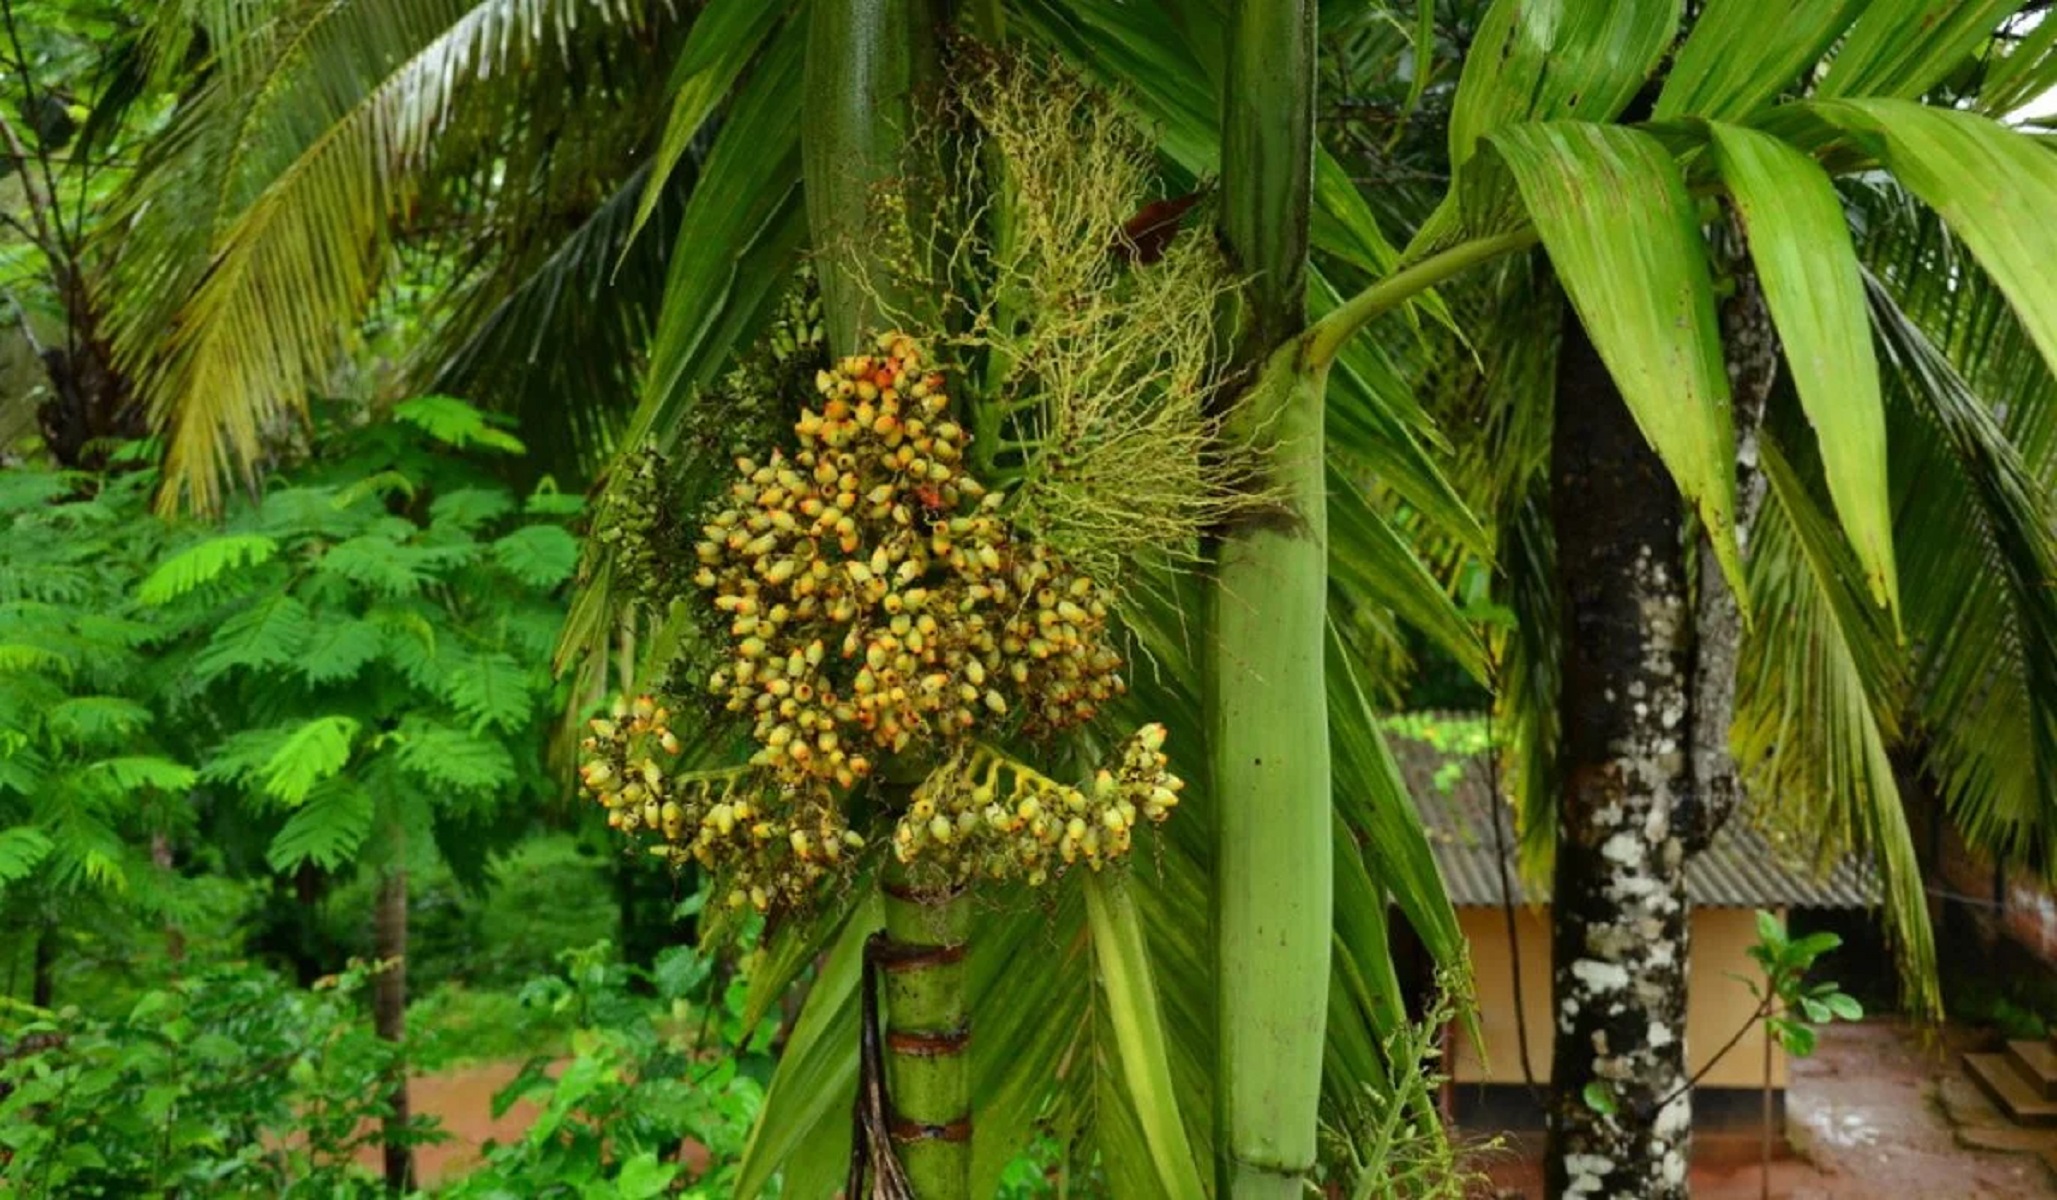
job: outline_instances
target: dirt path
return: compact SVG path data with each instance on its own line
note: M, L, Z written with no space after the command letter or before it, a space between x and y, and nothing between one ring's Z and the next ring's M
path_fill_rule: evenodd
M1815 1056L1794 1062L1787 1106L1791 1151L1772 1165L1771 1195L1777 1200L2036 1200L2057 1195L2057 1183L2038 1157L1962 1147L1935 1099L1938 1082L1958 1072L1958 1054L1969 1039L1961 1033L1947 1035L1942 1045L1925 1048L1916 1034L1896 1021L1878 1021L1829 1027ZM1754 1134L1697 1138L1691 1179L1693 1200L1758 1200L1762 1186ZM1485 1163L1498 1198L1533 1200L1543 1194L1534 1141L1526 1141L1513 1153Z
M415 1115L435 1118L448 1137L441 1142L416 1148L416 1169L423 1184L432 1185L461 1175L480 1160L482 1147L489 1139L505 1143L518 1139L540 1112L539 1106L527 1100L516 1102L501 1118L492 1118L492 1097L520 1074L521 1062L498 1062L478 1064L410 1079L410 1102ZM376 1145L361 1149L356 1159L370 1169L380 1169L381 1159Z

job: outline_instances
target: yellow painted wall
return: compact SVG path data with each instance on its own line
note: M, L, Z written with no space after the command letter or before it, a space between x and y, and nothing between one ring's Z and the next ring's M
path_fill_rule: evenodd
M1696 1071L1745 1023L1756 1004L1745 984L1730 974L1756 978L1757 968L1746 952L1756 939L1754 913L1741 909L1700 909L1692 917L1686 1045L1691 1069ZM1459 1083L1521 1083L1523 1078L1514 1011L1511 959L1504 915L1499 908L1459 908L1460 925L1470 946L1475 971L1480 1023L1485 1041L1486 1063L1481 1063L1471 1040L1460 1027L1453 1035L1452 1077ZM1546 910L1518 909L1516 913L1531 1065L1539 1083L1550 1075L1552 1028L1550 1005L1550 934ZM1761 1025L1745 1036L1701 1082L1704 1087L1761 1087L1765 1038ZM1773 1082L1782 1087L1786 1082L1786 1057L1773 1047Z

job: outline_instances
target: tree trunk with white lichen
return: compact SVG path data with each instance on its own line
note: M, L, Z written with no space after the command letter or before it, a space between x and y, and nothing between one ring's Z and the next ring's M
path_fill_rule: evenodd
M1561 699L1563 777L1553 893L1554 1045L1546 1170L1549 1197L1684 1198L1691 1124L1684 1048L1689 919L1682 840L1673 819L1692 782L1689 760L1692 614L1683 562L1681 505L1668 473L1645 441L1582 329L1568 317L1559 365L1551 476L1564 650Z
M1693 789L1680 826L1689 855L1703 850L1742 805L1743 793L1729 737L1735 714L1737 674L1743 631L1740 607L1716 560L1711 544L1702 538L1696 549L1698 557L1690 726ZM1720 248L1736 287L1720 312L1725 364L1731 387L1731 416L1736 438L1736 537L1744 550L1767 488L1758 460L1759 431L1767 402L1781 372L1780 345L1763 293L1746 254L1739 223L1730 222Z

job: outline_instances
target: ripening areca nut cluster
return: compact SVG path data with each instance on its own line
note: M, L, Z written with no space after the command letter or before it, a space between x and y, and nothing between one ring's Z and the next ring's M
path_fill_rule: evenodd
M729 623L727 655L710 680L711 691L754 722L755 762L794 788L811 781L850 787L884 756L915 749L939 753L977 731L1047 732L1086 721L1123 688L1119 658L1106 639L1107 611L1093 583L1043 547L1015 538L991 495L963 468L969 434L951 418L944 377L927 367L919 345L902 334L882 336L877 354L848 357L818 376L822 407L802 412L793 456L774 450L764 462L742 459L725 507L704 527L695 579Z
M903 862L929 861L951 869L959 883L981 874L994 879L1020 878L1034 887L1081 860L1094 870L1128 855L1138 821L1162 822L1176 805L1183 782L1168 771L1163 726L1151 723L1130 737L1084 788L1061 784L1030 768L979 747L965 749L929 775L915 791L893 834L894 853Z
M797 789L783 796L767 795L762 772L754 769L682 773L673 769L682 746L670 726L670 711L647 696L615 705L612 717L594 719L582 743L581 784L607 810L609 826L629 834L649 831L664 839L652 852L680 866L689 859L720 876L732 907L751 905L763 912L777 903L798 903L864 841L846 826L832 798L819 786Z

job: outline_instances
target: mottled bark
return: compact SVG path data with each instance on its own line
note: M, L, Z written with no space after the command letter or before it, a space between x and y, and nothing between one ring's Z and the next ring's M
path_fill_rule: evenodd
M380 962L390 964L375 977L373 995L375 1028L379 1038L399 1045L405 1037L408 878L402 850L396 832L393 863L382 874L375 902L374 923L374 955ZM404 1057L396 1061L391 1077L389 1110L383 1122L383 1158L387 1189L397 1194L412 1190L415 1178L414 1155L405 1133L410 1120L410 1102Z
M1691 717L1691 756L1693 787L1677 821L1689 855L1704 849L1742 803L1742 790L1728 740L1735 708L1736 672L1743 626L1735 595L1720 570L1710 543L1703 538L1698 547L1698 586L1695 601ZM1756 275L1748 260L1739 224L1731 220L1720 246L1736 286L1720 313L1725 362L1730 383L1736 444L1737 541L1744 549L1767 487L1758 463L1758 438L1765 405L1780 373L1780 345Z
M1684 1045L1689 925L1683 847L1673 823L1676 805L1689 784L1688 734L1691 619L1681 544L1682 504L1664 467L1645 441L1576 319L1567 316L1559 362L1551 470L1564 655L1560 707L1563 779L1553 892L1554 1048L1546 1162L1547 1194L1552 1197L1684 1198L1690 1133ZM1592 1105L1586 1093L1598 1083L1607 1101Z

